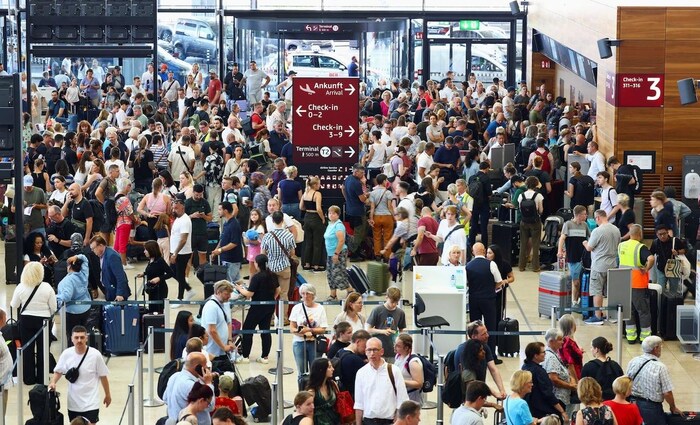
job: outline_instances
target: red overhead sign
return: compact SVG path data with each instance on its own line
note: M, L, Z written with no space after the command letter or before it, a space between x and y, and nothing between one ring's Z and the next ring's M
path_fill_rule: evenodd
M358 161L359 79L350 77L344 78L340 77L326 78L295 77L293 87L293 137L295 149L294 162L298 167L300 176L319 175L326 196L336 198L341 196L340 191L343 181L351 172L351 166Z
M618 107L663 107L664 103L664 74L641 74L619 73L621 74L607 73L605 82L607 102Z

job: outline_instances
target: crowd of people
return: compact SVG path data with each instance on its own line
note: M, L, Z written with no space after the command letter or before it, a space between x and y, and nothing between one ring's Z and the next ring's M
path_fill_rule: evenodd
M632 167L600 153L588 112L548 93L543 83L531 96L525 83L513 87L476 81L474 74L458 88L453 75L422 85L399 80L361 96L359 159L340 186L345 208L325 203L321 175L302 180L294 163L289 98L274 103L260 92L270 80L261 79L255 62L244 75L235 66L221 82L214 70L205 78L197 65L173 94L172 72L158 78L152 65L127 88L118 66L91 84L95 70L86 69L84 94L92 105L103 107L94 120L76 120L70 89L55 89L44 120L45 131L27 134L21 206L11 191L6 192L10 209L24 210L25 264L10 305L22 320L20 341L28 341L63 304L100 298L117 302L134 297L125 274L144 258L144 289L151 301L194 299L193 272L211 261L226 266L226 279L213 284L213 296L205 298L199 325L188 311L178 311L169 359L185 358L185 368L170 380L164 396L170 418L204 424L217 423L220 375L235 348L230 309L223 308L235 294L255 301L294 300L297 262L308 273L326 273L330 302L345 298L343 311L331 321L310 282L297 287L301 302L279 312L271 304L250 307L242 328L268 330L273 326L289 326L300 387L289 423L337 424L336 397L341 388L352 394L359 424L413 423L419 416L425 377L422 362L414 354L398 287L387 289L385 302L364 316L362 296L353 289L346 267L348 261L374 260L388 262L395 282L410 263L465 267L469 286L470 330L456 360L463 370L464 409L456 409L452 423L469 423L491 395L501 400L510 424L550 423L550 413L566 421L581 406L575 424L589 423L592 414L605 416L604 423L622 423L623 400L632 394L644 418L657 418L661 400L677 412L668 375L659 359L661 343L651 332L647 287L650 273L673 294L682 291L681 277L667 277L666 262L687 250L677 220L688 214L670 187L652 192L650 200L657 238L648 249L632 209L640 181ZM633 268L632 304L640 319L627 322L627 342L641 342L645 357L657 361L643 370L630 362L628 380L602 381L582 363L582 351L573 338L576 323L568 316L561 318L561 328L545 334L546 345L534 342L526 347L523 371L513 375L508 398L498 368L496 339L487 330L496 330L499 316L498 294L516 279L499 246L488 242L494 196L520 226L519 270L541 271L539 248L544 220L571 198L573 218L564 224L557 253L567 261L574 285L572 303L579 305L582 268L590 268L590 291L595 306L602 307L608 269L620 265ZM61 355L50 386L84 357L95 363L94 388L100 380L109 406L108 370L86 346L87 329L80 327L90 313L88 305L67 305L67 336L74 345ZM99 399L77 392L69 398L69 413L97 423ZM24 357L24 383L47 382L43 364L30 354ZM591 344L599 369L609 370L609 343L597 339ZM334 355L319 356L316 338L330 332L332 323ZM250 363L253 336L244 335L237 363ZM258 363L269 363L271 336L263 332ZM236 100L251 81L260 83L246 103ZM27 353L42 353L42 338L28 347ZM587 219L597 197L601 200L591 226ZM168 294L167 279L177 280L177 295ZM600 311L585 322L599 325L604 319ZM483 385L488 369L498 389ZM513 158L504 157L506 143L515 146ZM150 304L150 312L163 313L163 305ZM663 392L652 393L658 378ZM248 277L242 280L242 266L247 265ZM152 102L160 89L161 102Z

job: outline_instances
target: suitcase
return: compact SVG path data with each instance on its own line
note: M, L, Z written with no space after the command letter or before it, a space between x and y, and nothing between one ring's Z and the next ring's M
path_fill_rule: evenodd
M110 354L135 354L139 347L139 323L140 315L138 305L126 305L112 304L104 306L103 314L105 350Z
M147 342L148 336L148 331L149 327L158 328L165 328L165 319L163 314L144 314L141 319L141 342ZM165 334L161 332L154 332L154 352L159 353L164 352L165 346ZM149 352L148 344L145 344L145 353Z
M520 237L519 224L511 222L497 222L493 224L491 238L492 243L500 247L505 260L512 264L516 264L519 254Z
M580 304L581 308L589 308L593 307L593 300L590 294L590 269L586 269L584 268L581 274L580 285L581 285L580 292ZM589 311L582 312L583 319L589 319L594 312Z
M489 197L490 218L496 218L500 220L499 215L499 211L503 206L504 203L508 196L504 194L494 194Z
M520 350L520 346L519 335L497 335L497 341L498 351L499 355L509 357L518 357ZM507 317L499 321L498 326L498 332L519 332L519 320L508 318Z
M384 294L388 288L390 277L389 268L388 264L374 261L367 262L367 276L370 290L376 294Z
M17 271L17 253L16 242L11 242L5 241L5 264L6 280L6 284L18 284Z
M509 208L504 205L500 205L498 208L496 219L500 222L505 223L515 223L515 208Z
M545 212L548 216L553 213L564 207L564 194L566 187L564 180L553 180L551 183L551 192L547 194L547 201L544 205L548 204L548 207Z
M568 274L564 271L541 271L539 278L538 315L541 316L551 317L551 310L554 305L561 309L571 306L571 283ZM559 317L565 313L559 310Z
M684 304L684 300L682 296L678 296L667 293L669 292L663 291L660 297L659 316L659 336L665 340L677 340L676 325L676 315L677 307Z
M683 411L684 417L681 417L680 415L668 412L665 413L666 417L666 425L693 424L700 424L700 415L697 414L697 412L689 411Z
M228 266L224 265L206 263L199 267L196 273L196 277L206 286L208 283L212 285L217 282L221 280L225 280L227 278L227 274Z
M104 337L102 333L99 329L95 328L91 328L88 332L88 344L89 346L98 350L101 352L104 350Z
M362 269L355 265L352 265L347 271L351 285L356 292L363 294L369 292L369 286L366 275Z

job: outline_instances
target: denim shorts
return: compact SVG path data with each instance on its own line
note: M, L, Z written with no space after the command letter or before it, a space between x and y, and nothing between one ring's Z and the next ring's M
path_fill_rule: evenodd
M577 262L575 263L568 263L568 265L570 273L572 280L580 280L581 274L583 269L582 262Z

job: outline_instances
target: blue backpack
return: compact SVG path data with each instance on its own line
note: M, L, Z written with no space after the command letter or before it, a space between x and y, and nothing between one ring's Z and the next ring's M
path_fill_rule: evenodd
M416 354L411 354L408 359L405 367L408 369L410 361L414 358L419 358L422 364L424 379L423 385L421 389L422 392L432 392L435 387L437 383L437 366L432 363L424 356Z

